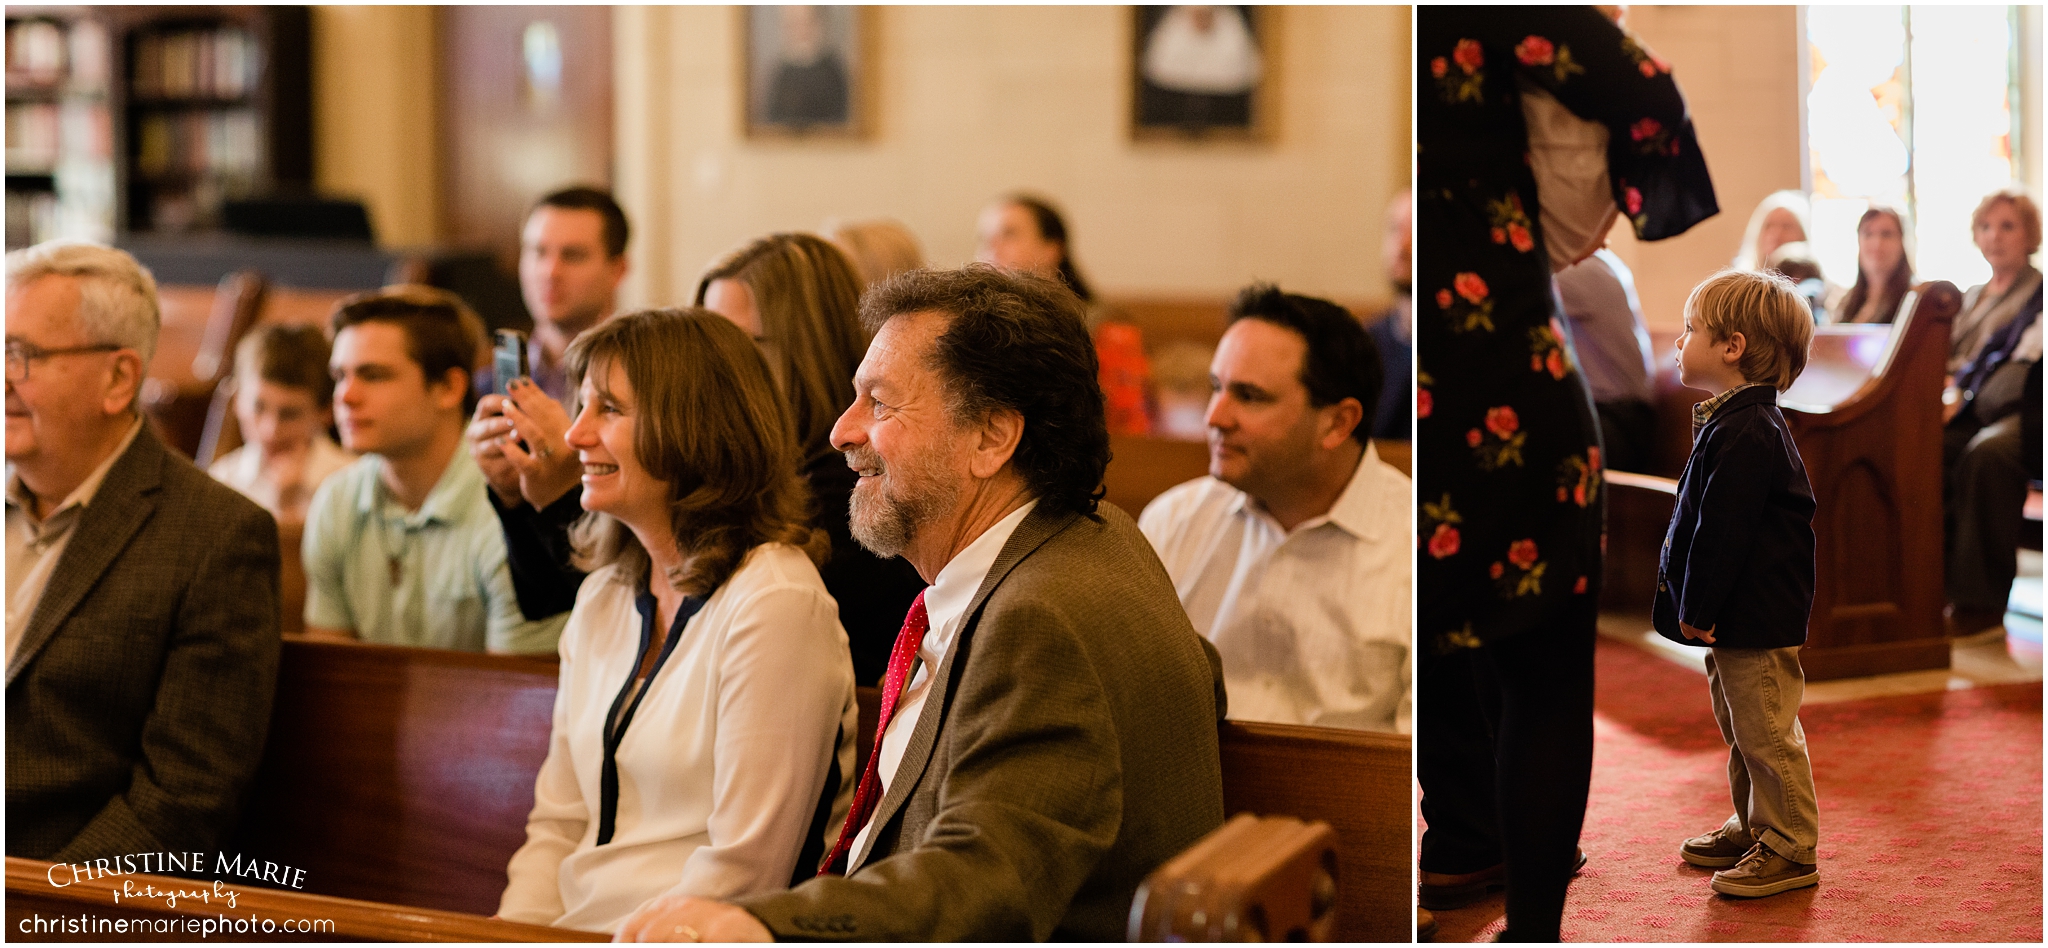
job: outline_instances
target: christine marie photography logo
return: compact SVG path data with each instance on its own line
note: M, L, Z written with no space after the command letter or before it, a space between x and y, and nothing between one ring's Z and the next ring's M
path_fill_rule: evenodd
M302 869L236 854L191 852L171 853L153 852L50 865L45 879L54 890L88 884L110 896L114 904L180 911L182 918L103 918L86 914L48 918L39 915L21 920L22 934L166 933L181 932L201 935L291 932L335 932L333 920L263 917L253 912L242 918L223 913L236 910L243 891L232 886L230 880L245 880L282 889L303 890L306 876ZM174 875L215 877L210 881L159 878L142 881L132 877Z

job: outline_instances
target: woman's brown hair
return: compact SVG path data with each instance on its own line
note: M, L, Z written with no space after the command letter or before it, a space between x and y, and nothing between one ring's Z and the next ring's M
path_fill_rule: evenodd
M1901 254L1899 261L1890 274L1885 275L1883 287L1875 288L1859 262L1856 281L1839 308L1838 317L1843 322L1855 321L1873 292L1879 293L1879 316L1871 322L1893 322L1900 302L1911 287L1913 270L1910 259L1910 250L1907 244L1908 234L1903 215L1898 209L1882 205L1872 205L1860 217L1856 229L1859 236L1866 225L1880 217L1889 217L1900 234Z
M587 376L601 395L612 397L605 387L612 366L621 370L632 389L636 420L633 449L640 467L668 485L670 523L683 564L666 578L678 591L707 596L736 570L748 551L764 543L786 543L804 550L816 564L825 558L829 536L808 526L810 494L798 473L790 424L759 350L738 327L714 313L694 308L644 311L618 317L580 335L566 352L566 367L571 384L579 388ZM572 530L576 566L587 571L618 563L620 580L636 584L650 572L651 560L632 533L610 515L587 513Z
M860 326L857 311L863 282L844 252L818 236L800 233L781 233L758 239L720 259L700 277L694 303L701 308L713 280L735 279L750 288L764 335L776 361L775 372L792 414L796 443L801 446L800 466L832 452L830 432L840 414L853 402L852 376L865 353L869 337Z

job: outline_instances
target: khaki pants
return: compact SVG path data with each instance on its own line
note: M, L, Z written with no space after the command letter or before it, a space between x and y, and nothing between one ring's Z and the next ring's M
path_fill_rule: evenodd
M1803 697L1804 679L1796 647L1775 649L1712 648L1705 659L1714 715L1730 750L1728 766L1730 789L1735 812L1725 825L1726 832L1764 843L1771 851L1793 862L1812 864L1817 861L1817 801L1805 739L1797 715Z

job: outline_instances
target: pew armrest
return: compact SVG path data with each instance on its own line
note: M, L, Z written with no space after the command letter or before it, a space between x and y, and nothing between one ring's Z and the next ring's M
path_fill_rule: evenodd
M1235 817L1151 874L1136 891L1127 932L1129 941L1329 941L1335 930L1337 898L1336 832L1323 822L1308 823L1289 817L1261 817L1246 813Z
M1672 478L1610 470L1604 474L1609 485L1645 490L1676 496L1678 481Z
M33 914L56 921L81 917L123 921L169 940L202 941L202 932L184 925L249 919L258 939L293 939L327 941L486 942L608 942L605 934L502 921L475 915L251 887L246 883L223 880L222 889L235 891L231 907L210 883L146 874L108 875L95 879L74 876L67 866L9 856L6 861L6 905L10 935L34 939L37 934L21 925ZM136 896L152 887L159 893L208 891L208 899L189 896L175 900ZM294 931L309 921L318 931Z

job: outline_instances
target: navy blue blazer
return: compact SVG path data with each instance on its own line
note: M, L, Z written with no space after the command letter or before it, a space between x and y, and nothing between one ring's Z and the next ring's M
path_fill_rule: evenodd
M1745 389L1726 401L1699 431L1679 483L1677 501L1660 558L1659 583L1653 611L1656 631L1675 642L1703 647L1707 644L1683 637L1679 622L1715 632L1713 647L1779 648L1803 645L1814 595L1816 544L1812 523L1816 503L1804 466L1776 400L1776 391L1768 385Z

